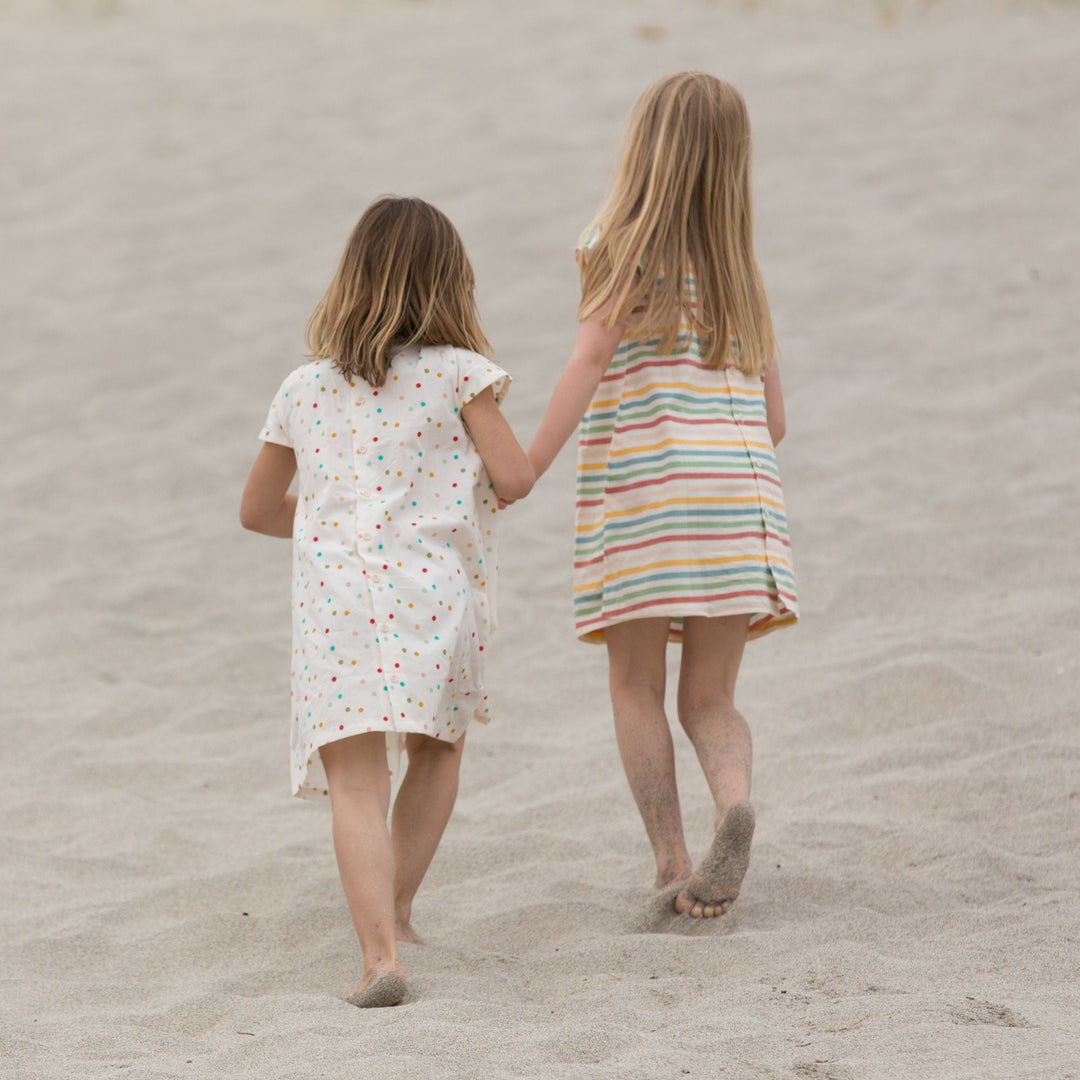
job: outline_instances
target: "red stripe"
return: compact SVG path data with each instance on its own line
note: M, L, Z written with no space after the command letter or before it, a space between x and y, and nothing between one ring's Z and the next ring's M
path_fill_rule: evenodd
M779 488L781 484L768 474L748 473L677 473L654 479L638 481L630 484L605 487L605 494L614 494L666 483L673 480L697 479L742 480L749 482L755 479L769 481Z
M772 540L790 551L791 547L790 540L766 528L763 534L759 529L751 532L733 533L718 532L703 534L678 534L668 533L632 544L609 547L605 549L607 554L613 555L621 552L638 550L645 547L682 541L710 541L752 538L763 538L766 542ZM591 564L597 560L595 558L579 564L583 566Z
M716 372L723 369L713 369L702 363L688 357L663 360L657 359L650 359L637 362L612 374L605 374L601 382L617 381L627 375L634 374L649 368L656 368L688 366L701 371Z
M767 427L766 421L743 419L739 420L729 417L723 417L719 416L699 419L690 419L669 414L665 414L648 422L637 424L619 425L614 428L614 435L631 431L645 430L666 422L691 425L707 425L721 423L735 424L740 427Z
M639 550L660 544L696 541L710 541L715 542L719 539L728 540L756 538L764 538L760 530L730 534L732 533L682 534L676 535L668 534L630 544L608 547L603 554L581 561L574 561L574 569L583 569L596 564L604 559L621 553ZM773 538L782 542L790 549L790 543L782 541L782 539L774 536Z
M690 357L685 357L665 360L651 359L636 362L630 366L610 375L605 375L602 381L615 381L627 375L634 374L651 367L665 367L688 366L701 371L716 374L725 368L711 368L707 365ZM734 387L733 390L743 390L743 387Z

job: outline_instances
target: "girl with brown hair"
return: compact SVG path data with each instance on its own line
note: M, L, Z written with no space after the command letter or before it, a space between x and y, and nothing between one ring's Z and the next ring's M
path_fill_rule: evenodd
M364 958L364 973L347 999L359 1007L395 1005L407 989L395 942L413 939L411 904L442 836L456 798L462 749L470 721L488 721L481 660L493 625L496 503L526 496L534 481L532 466L498 408L510 379L491 359L474 302L472 269L457 231L440 211L419 199L384 197L367 208L349 239L336 274L308 324L311 360L288 375L274 399L242 500L241 524L260 533L293 538L292 789L301 798L329 797L340 877ZM402 744L409 758L387 829L392 776ZM288 492L298 474L298 494Z

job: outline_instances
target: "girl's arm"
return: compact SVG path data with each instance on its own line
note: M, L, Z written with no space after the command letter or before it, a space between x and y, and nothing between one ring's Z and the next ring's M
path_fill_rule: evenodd
M764 387L768 429L774 448L778 445L784 436L786 431L785 412L778 364L780 359L775 353L764 374Z
M296 472L295 454L291 448L272 443L264 443L251 469L241 500L240 521L244 528L271 536L287 538L291 537L297 501L296 494L288 494L288 489Z
M603 322L606 311L602 308L581 322L570 358L556 385L545 414L529 449L529 456L538 479L545 472L582 419L624 333L624 326L606 327Z
M501 502L509 503L528 495L535 481L532 465L498 406L492 386L488 386L460 409L462 419L487 471L495 492Z

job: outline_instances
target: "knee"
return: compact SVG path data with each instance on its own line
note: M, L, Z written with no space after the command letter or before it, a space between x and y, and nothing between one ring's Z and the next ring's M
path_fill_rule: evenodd
M734 709L733 698L729 695L719 692L714 688L682 688L678 697L678 715L681 726L688 732L724 716Z
M406 750L410 767L416 765L423 768L454 767L460 764L465 741L465 735L452 742L418 734L406 736Z
M633 668L629 667L618 669L612 666L609 681L612 700L631 699L638 701L645 701L663 706L665 695L665 671L662 667L659 671L645 667Z
M385 814L385 809L389 807L390 783L389 773L384 777L373 777L353 774L348 772L340 772L332 776L328 773L328 782L331 806L335 814L351 814L373 810Z

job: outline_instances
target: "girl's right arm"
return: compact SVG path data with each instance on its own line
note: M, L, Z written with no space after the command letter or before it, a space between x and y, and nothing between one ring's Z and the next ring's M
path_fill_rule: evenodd
M538 479L545 472L582 419L624 333L623 325L604 326L605 309L600 309L581 322L570 358L556 385L544 416L529 449L529 456Z
M241 500L240 519L243 528L276 537L291 538L298 496L287 492L296 471L296 459L293 449L275 443L265 442L251 469Z

